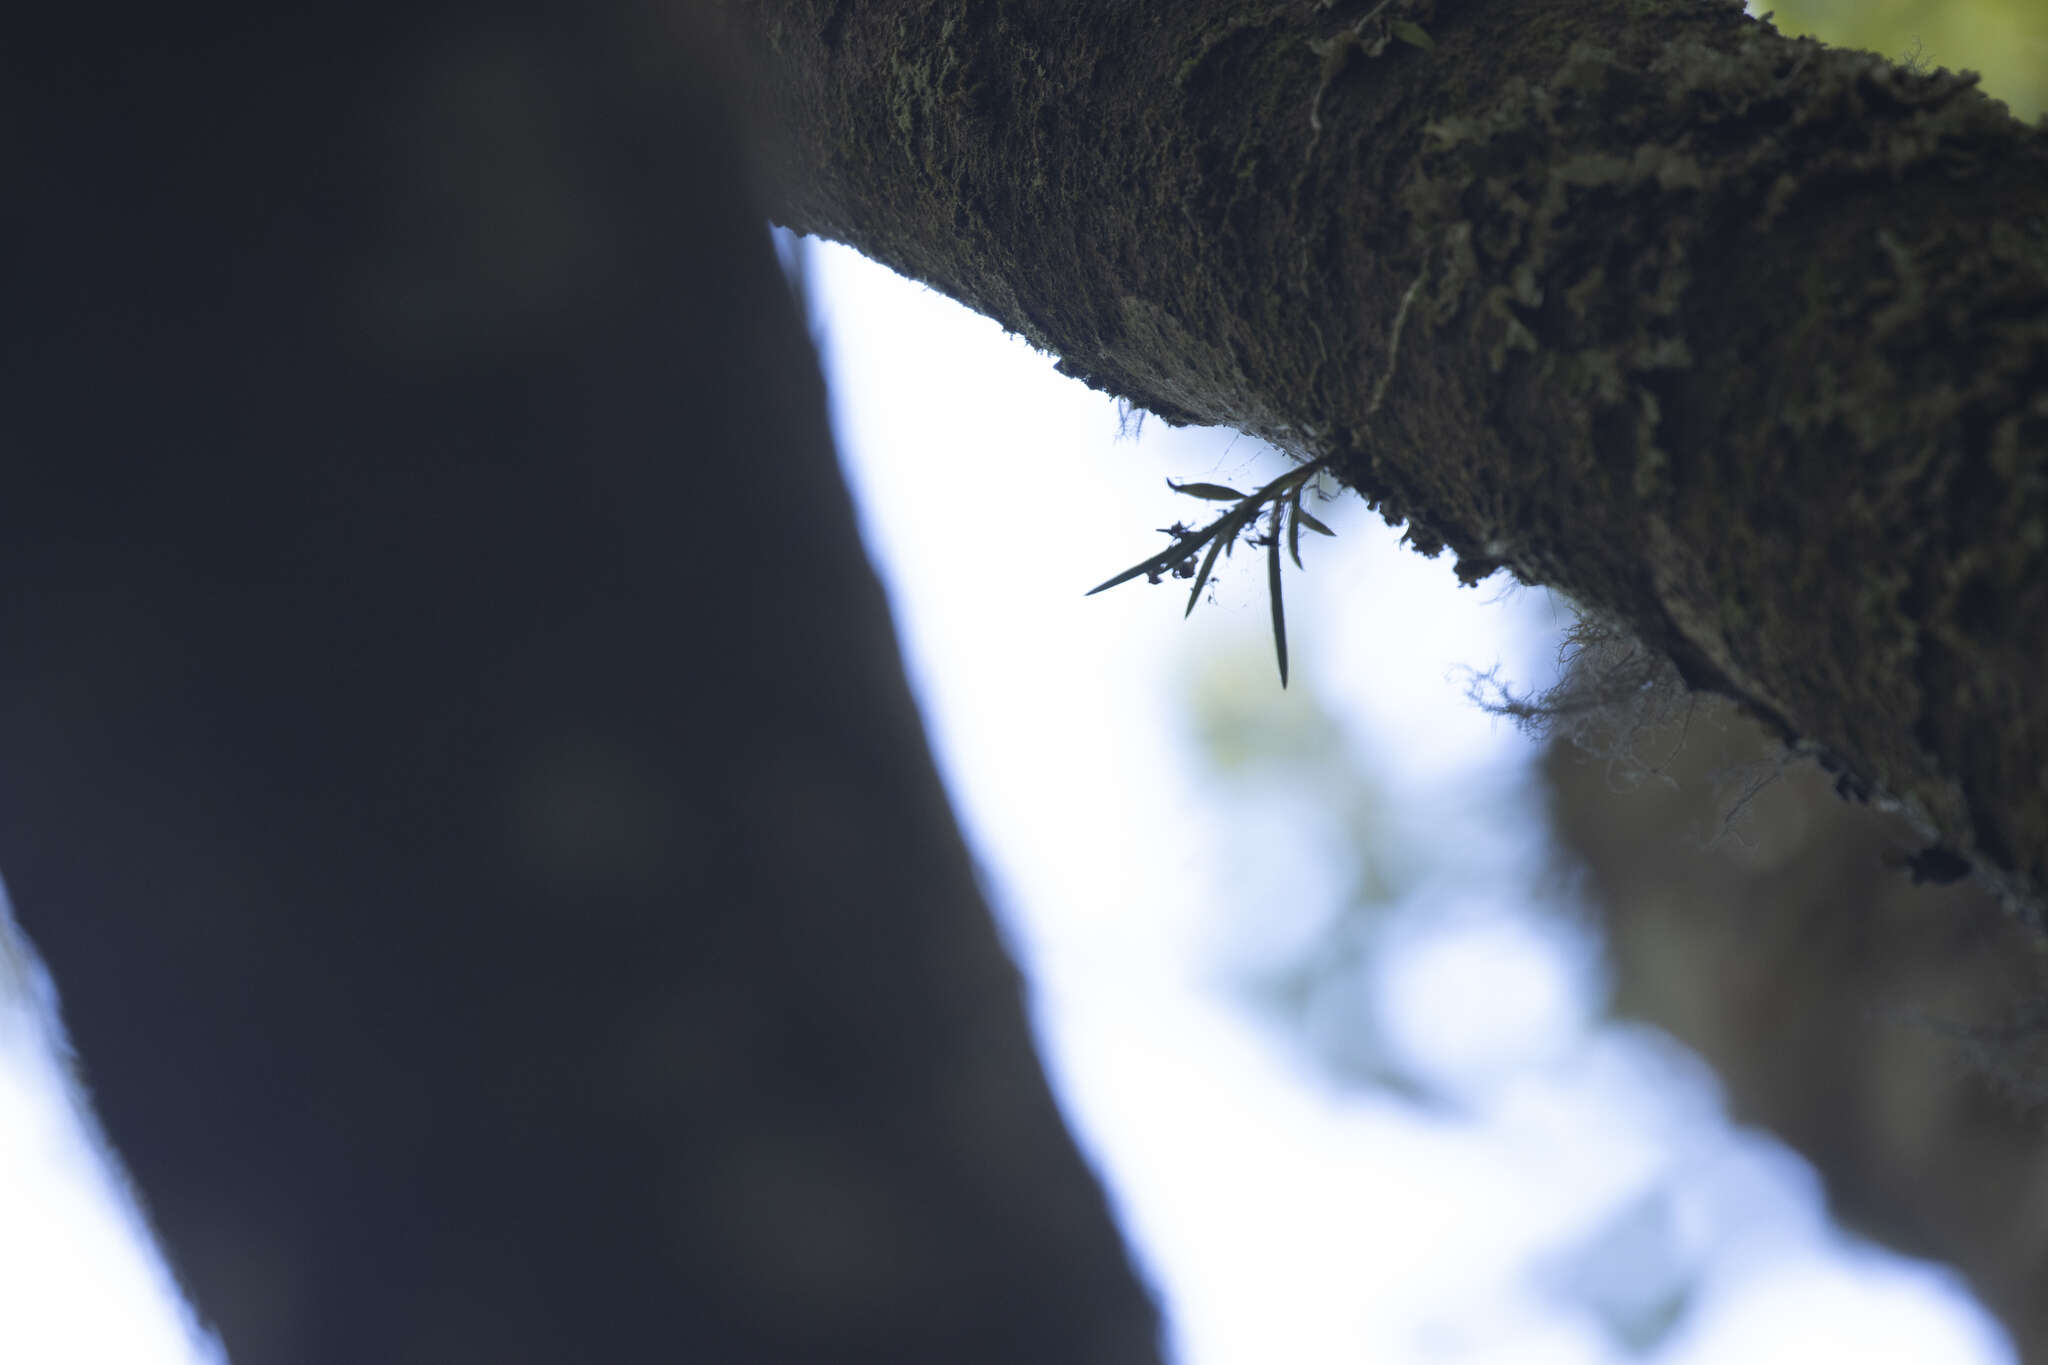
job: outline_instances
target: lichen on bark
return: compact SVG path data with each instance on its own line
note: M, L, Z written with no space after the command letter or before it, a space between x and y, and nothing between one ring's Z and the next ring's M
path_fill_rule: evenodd
M1965 855L2013 905L2037 905L2048 880L2048 708L2037 697L2048 609L2048 130L2019 124L1964 77L1787 38L1723 0L1445 0L1400 6L1429 42L1345 43L1376 7L1347 0L1146 0L1120 5L912 0L871 6L756 0L740 11L781 24L767 92L787 126L779 214L791 225L838 238L982 311L1061 358L1061 369L1175 422L1229 423L1330 468L1431 554L1448 547L1468 583L1498 569L1559 588L1670 657L1689 686L1725 694ZM1404 298L1420 298L1393 365L1394 320Z

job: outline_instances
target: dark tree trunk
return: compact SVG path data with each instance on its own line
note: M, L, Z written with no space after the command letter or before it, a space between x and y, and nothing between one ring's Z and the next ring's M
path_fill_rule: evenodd
M1 60L11 142L4 426L9 474L0 497L0 868L59 985L85 1077L187 1285L241 1364L490 1361L1141 1362L1156 1359L1154 1313L1048 1096L1007 962L932 766L834 461L814 354L770 248L716 53L683 8L561 5L548 17L486 19L449 5L42 12L76 31L12 32Z
M1952 73L1912 74L1872 56L1784 38L1723 0L1051 0L737 1L774 76L769 98L788 129L777 209L790 225L844 240L1061 354L1065 370L1178 422L1231 423L1329 467L1472 581L1500 567L1558 588L1673 659L1688 685L1728 695L1839 774L1845 794L1899 804L1942 849L1928 871L1975 869L2014 906L2040 907L2048 867L2048 368L2048 129L2024 127Z

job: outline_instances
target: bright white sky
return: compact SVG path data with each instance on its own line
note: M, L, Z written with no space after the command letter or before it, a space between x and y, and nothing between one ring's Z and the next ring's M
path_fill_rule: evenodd
M1321 508L1339 538L1305 537L1306 574L1287 572L1293 687L1279 692L1267 632L1262 564L1227 561L1213 603L1181 621L1182 592L1137 582L1084 601L1082 591L1163 545L1156 528L1205 510L1165 489L1165 476L1253 486L1282 466L1246 439L1147 422L1138 440L1119 440L1116 409L986 320L833 246L809 258L843 451L939 755L995 902L1032 980L1053 1078L1163 1299L1181 1365L1356 1365L1360 1361L1535 1365L2011 1361L2010 1346L1950 1274L1855 1242L1828 1223L1811 1170L1772 1140L1728 1126L1710 1075L1660 1035L1600 1021L1596 957L1537 904L1542 831L1523 791L1535 747L1467 702L1461 670L1502 664L1509 679L1542 684L1560 618L1543 596L1457 589L1448 561L1423 561L1353 500ZM27 1017L0 1009L0 1359L50 1365L194 1361L180 1314L156 1295L161 1276L106 1207ZM1335 990L1308 1043L1250 1004L1249 974L1286 965L1332 932L1364 851L1397 874L1406 896L1383 921L1395 947L1360 957L1370 990ZM1199 702L1270 735L1308 737L1311 762L1218 777L1191 744ZM1433 1083L1447 1102L1430 1108L1331 1080L1330 1055ZM1628 1356L1609 1324L1652 1319L1686 1283L1695 1294L1651 1355ZM1369 829L1332 819L1337 793L1378 799Z

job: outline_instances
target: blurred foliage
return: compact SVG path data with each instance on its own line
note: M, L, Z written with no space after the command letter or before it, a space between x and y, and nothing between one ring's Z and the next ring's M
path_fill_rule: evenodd
M1189 699L1190 741L1240 837L1231 859L1231 903L1244 908L1223 971L1233 990L1339 1086L1376 1089L1426 1105L1437 1100L1427 1082L1399 1060L1386 1035L1370 985L1395 908L1422 873L1369 756L1361 752L1308 678L1288 696L1275 691L1261 662L1249 648L1203 652ZM1295 911L1289 923L1275 904Z
M1812 36L1828 44L1874 51L1897 62L1978 71L1985 92L2006 102L2016 117L2031 122L2048 110L2048 7L2039 0L1772 0L1752 7L1759 12L1770 12L1777 28L1790 35Z
M1550 1257L1538 1268L1537 1281L1557 1301L1577 1307L1604 1330L1612 1346L1623 1355L1642 1359L1658 1353L1693 1308L1699 1295L1700 1258L1683 1226L1678 1191L1669 1183L1657 1182L1618 1209L1584 1239Z
M2048 1248L2037 1232L2048 1201L2048 1159L2037 1114L2048 1051L2039 1002L2048 999L2048 954L1973 886L1915 886L1902 865L1918 839L1900 820L1837 797L1830 776L1811 763L1780 764L1781 749L1724 703L1703 698L1689 716L1642 738L1644 749L1669 757L1655 779L1615 789L1607 762L1556 739L1545 762L1552 826L1565 862L1577 864L1606 943L1614 1013L1656 1025L1697 1053L1718 1073L1733 1117L1767 1128L1815 1164L1838 1221L1908 1254L1950 1262L2013 1333L2025 1360L2048 1360L2048 1302L2035 1291L2048 1271ZM1775 772L1767 785L1729 781L1731 774Z

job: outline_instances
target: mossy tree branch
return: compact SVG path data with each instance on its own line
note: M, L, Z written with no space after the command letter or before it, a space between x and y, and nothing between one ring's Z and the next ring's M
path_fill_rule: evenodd
M2048 887L2048 705L2039 686L2048 615L2048 128L2022 126L1964 77L1785 37L1721 0L1405 0L1388 5L1251 0L834 3L829 0L750 0L732 7L752 28L784 127L778 212L789 225L845 241L1060 354L1062 370L1177 422L1229 423L1329 469L1472 583L1497 569L1562 590L1672 658L1689 686L1728 695L1844 776L1843 790L1894 802L2019 906ZM1392 367L1396 313L1422 284Z

